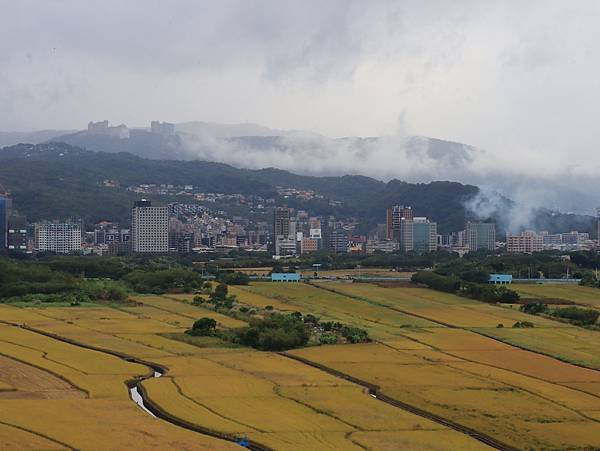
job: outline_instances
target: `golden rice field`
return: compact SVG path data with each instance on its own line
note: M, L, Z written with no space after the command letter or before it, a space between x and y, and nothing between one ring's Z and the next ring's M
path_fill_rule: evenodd
M439 327L435 323L400 312L391 310L369 302L359 302L346 296L329 292L307 284L276 284L268 282L259 282L241 288L242 292L238 293L238 298L243 302L252 303L252 297L244 295L244 291L254 294L273 298L294 307L298 311L314 314L324 319L335 320L354 325L363 327L368 330L371 336L378 339L388 339L398 335L404 328L417 327Z
M343 305L354 308L350 302L393 313L397 310L436 322L435 327L423 326L399 328L394 337L379 333L380 344L308 348L290 352L379 386L385 394L502 439L516 446L526 443L531 447L572 447L598 446L600 434L598 418L600 414L599 372L575 366L556 359L521 349L504 342L513 339L510 335L520 333L524 336L513 340L520 346L543 352L541 343L531 343L535 334L547 335L539 340L547 347L563 342L565 349L559 351L573 359L579 356L589 364L594 364L600 356L593 332L542 319L539 327L529 329L495 328L498 323L531 320L530 316L516 311L425 289L386 288L365 284L322 284L338 293L323 290L319 300L318 288L300 284L289 285L256 283L246 290L268 297L287 300L301 307L301 311L311 311L313 301L320 310L325 303L336 303L340 296L346 298ZM562 437L554 431L577 431L577 438ZM333 306L326 312L342 321L343 315ZM481 334L490 335L503 333L510 337L499 341ZM363 320L363 327L368 327L370 319L367 315ZM516 432L513 423L522 425Z
M409 278L415 273L411 272L401 272L391 271L390 268L351 268L349 269L319 270L318 273L319 277L336 277L341 278L362 276L363 277L369 276L372 277L404 277ZM266 276L270 274L273 268L271 267L258 267L256 268L235 268L235 271L241 272L249 275ZM311 277L315 274L313 269L307 269L299 271L303 277Z
M406 441L433 447L441 440L437 437L453 437L453 441L467 448L482 449L484 445L465 435L377 401L367 395L359 386L288 358L246 349L201 348L167 338L163 333L182 332L192 320L179 326L173 317L193 314L195 319L208 311L175 299L152 297L138 297L143 305L116 310L112 308L66 308L22 309L0 306L0 313L4 318L104 349L121 352L147 359L170 369L165 377L145 380L142 385L150 400L172 415L203 427L230 434L243 434L275 449L363 449L361 445L350 437L355 432L371 431L373 436L383 431L395 431L403 436L417 434L414 438L405 437ZM124 411L135 411L135 417L147 415L127 399L125 380L148 371L146 367L126 362L111 356L73 346L11 326L0 326L8 330L0 337L7 341L27 343L27 349L5 342L2 346L12 346L10 352L65 378L89 397L86 401L122 402ZM45 435L50 431L37 421L26 424L24 416L20 425ZM67 434L62 430L55 435L70 446L79 447L81 437L76 435L66 442ZM46 406L25 406L37 415ZM230 318L219 315L217 320L224 325ZM64 409L73 408L74 402L67 404L65 399ZM55 427L62 428L64 424L57 422ZM423 429L430 433L422 437ZM342 404L337 395L344 396Z
M188 421L206 424L232 434L245 434L255 440L278 449L354 449L357 445L347 438L349 434L361 430L369 430L376 434L383 430L392 430L408 435L423 429L431 430L432 447L436 432L453 435L457 441L474 448L483 447L471 439L440 425L382 403L368 396L361 387L295 361L275 354L235 349L206 350L200 356L164 359L159 362L174 368L170 376L143 382L152 399L175 415ZM185 398L184 402L178 401L178 393Z
M554 299L560 299L574 302L578 304L600 307L600 290L596 288L571 284L515 284L510 286L524 298L543 299L543 298Z
M521 312L424 289L387 288L366 284L323 284L336 292L305 284L276 284L261 282L229 289L242 303L262 308L271 305L277 310L304 312L368 329L376 343L312 347L288 352L378 386L381 392L402 402L476 430L517 448L574 449L600 447L600 372L566 363L546 355L564 355L593 367L600 357L594 332L535 317L534 329L511 329L512 322L532 319ZM168 368L166 376L144 380L142 387L150 400L172 416L221 433L246 436L273 449L375 449L487 449L483 443L439 423L375 399L359 385L282 355L243 348L228 348L207 342L200 347L174 339L201 316L213 317L222 328L239 327L245 323L191 304L190 295L134 296L137 303L120 307L66 307L20 308L0 305L0 319L46 331L84 344L145 359ZM0 323L0 447L14 448L15 436L31 449L113 449L132 443L136 448L195 449L227 449L232 444L189 431L151 417L130 401L124 381L148 373L149 368L104 353L78 347L13 326ZM16 392L21 398L2 398ZM20 379L5 374L24 374Z
M422 358L419 350L396 351L383 343L351 346L335 346L325 352L325 348L307 348L289 352L379 386L384 394L488 434L516 447L547 448L598 446L600 427L594 417L599 413L597 397L551 381L545 381L510 370L500 368L505 357L483 364L464 359L453 359L444 361ZM557 443L547 436L547 423L557 427L576 428L579 434L574 437L567 434ZM597 376L580 373L579 378L587 380L597 380ZM356 346L361 346L359 352L352 350ZM567 379L574 374L564 374Z
M65 380L49 372L17 360L0 355L0 399L52 399L75 398L87 398L87 393L75 387Z
M542 317L529 315L514 309L483 303L446 293L442 293L427 289L385 288L368 284L323 284L324 287L333 289L337 292L376 303L448 325L467 329L505 341L510 344L595 369L600 369L600 334L596 331L581 328ZM516 321L532 321L536 327L518 330L511 327ZM502 324L504 328L498 328L497 324Z
M197 434L152 418L132 403L128 397L125 381L139 375L146 374L149 369L145 366L127 362L104 353L82 348L13 326L0 324L0 379L8 379L17 396L8 399L0 396L0 449L122 449L124 443L144 449L157 447L167 449L228 449L230 445L219 440ZM2 306L0 310L3 319L9 316L27 316L28 311L14 313L11 307Z

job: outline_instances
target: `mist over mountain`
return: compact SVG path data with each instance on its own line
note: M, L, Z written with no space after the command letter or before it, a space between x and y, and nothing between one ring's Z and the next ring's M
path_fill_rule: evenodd
M76 132L73 130L39 130L41 131L22 132L4 131L0 131L0 147L15 145L15 144L22 143L36 144L51 140L56 137Z
M594 218L580 215L566 215L543 209L531 209L496 193L483 192L476 186L444 181L425 183L410 183L394 179L387 182L363 176L353 175L321 177L301 175L275 168L259 169L241 169L221 163L170 159L148 159L125 152L111 153L85 150L62 143L48 143L37 145L17 145L0 149L0 181L13 195L15 202L30 220L57 218L76 215L94 223L103 219L127 221L130 205L139 196L125 187L143 184L189 184L204 192L237 193L273 198L278 203L309 211L314 214L344 218L356 218L361 224L362 233L366 233L385 220L385 208L398 203L412 205L418 215L426 216L437 222L441 234L462 229L466 220L491 219L497 222L498 238L502 239L505 231L525 226L556 232L576 229L594 233ZM290 187L312 191L325 197L309 200L300 200L278 194L278 187ZM121 188L103 186L103 180L118 180ZM155 198L159 202L182 200L178 198ZM263 210L264 220L269 221L271 217ZM237 214L257 214L249 212L238 211ZM232 207L224 205L218 208L228 209ZM331 205L329 198L337 201Z
M444 180L477 185L489 200L505 196L515 201L519 208L506 218L507 227L514 230L530 226L535 211L541 208L581 214L593 214L597 201L594 188L598 182L598 177L577 170L575 165L566 166L562 173L547 171L542 161L518 161L462 143L419 136L393 136L332 138L306 131L273 129L252 123L224 124L205 122L187 122L175 124L175 133L153 133L147 128L130 128L126 138L84 131L62 133L58 130L23 133L13 132L0 132L0 145L8 145L24 142L35 143L55 141L95 151L110 152L125 152L142 157L159 160L197 160L224 163L240 168L259 169L271 167L291 171L298 174L322 176L363 175L386 181L398 179L414 183ZM480 216L485 216L487 211L476 211Z
M529 211L541 207L568 212L592 214L598 201L594 192L599 178L574 164L566 165L558 172L548 168L547 161L522 159L516 159L457 142L420 136L396 136L331 138L314 133L302 131L278 130L255 124L221 124L205 122L187 122L175 125L175 135L161 135L142 128L130 130L130 136L124 139L89 133L85 131L53 137L49 140L63 142L91 150L109 152L128 152L145 158L213 161L230 164L237 167L255 169L274 167L308 175L338 175L353 174L370 176L382 180L400 179L412 182L428 182L438 180L446 180L477 185L493 197L493 193L500 193L526 206L515 222L521 225L527 224Z

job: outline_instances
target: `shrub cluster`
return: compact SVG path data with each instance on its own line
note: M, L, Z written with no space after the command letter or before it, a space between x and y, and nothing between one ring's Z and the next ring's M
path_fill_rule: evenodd
M157 270L151 271L138 269L131 272L126 275L123 280L132 287L133 290L140 293L146 293L161 294L169 291L174 292L192 292L202 287L202 278L200 274L188 268L178 267L179 268Z
M551 314L556 317L563 318L576 325L595 325L600 315L600 313L598 310L582 308L573 306L563 308L559 308L552 310Z
M461 295L486 302L504 302L506 303L519 301L520 295L515 291L510 289L505 286L467 282L453 275L444 275L429 271L421 271L414 274L411 280L415 283L423 284L432 289ZM471 276L472 279L479 279L481 275L474 272Z
M217 336L226 341L266 351L281 351L306 346L313 335L317 337L314 340L321 344L336 344L341 342L358 343L370 341L367 331L356 327L348 326L338 322L320 322L318 318L311 314L303 315L298 312L289 314L273 313L262 319L251 318L248 326L242 328L227 330L219 330L215 320L210 318L199 318L186 333L195 336Z

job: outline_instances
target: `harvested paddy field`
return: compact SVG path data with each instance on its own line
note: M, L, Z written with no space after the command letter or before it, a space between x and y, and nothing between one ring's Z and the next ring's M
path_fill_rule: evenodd
M51 399L74 398L86 398L88 394L83 391L78 389L63 379L49 372L17 360L0 355L0 399Z

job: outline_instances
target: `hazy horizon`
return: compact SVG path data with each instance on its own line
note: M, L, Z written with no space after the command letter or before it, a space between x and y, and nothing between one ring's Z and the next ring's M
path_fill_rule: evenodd
M0 38L0 121L3 130L80 129L92 118L110 118L114 123L143 124L157 117L174 123L195 120L223 123L257 123L280 129L310 130L328 136L420 135L462 142L494 152L570 155L592 157L599 132L594 123L600 108L597 69L600 65L600 33L596 25L600 16L600 4L590 1L573 3L550 1L480 3L466 0L461 2L365 2L351 1L309 2L242 1L206 2L184 1L173 3L132 1L42 2L26 1L3 1Z
M517 186L518 193L502 191L529 203L548 204L569 189L567 204L592 207L600 160L596 147L600 139L600 92L597 74L600 64L600 3L592 1L477 2L359 1L255 1L228 0L220 2L74 1L49 2L0 0L0 130L84 129L88 121L107 119L112 123L140 127L155 119L177 123L192 121L259 124L278 130L305 130L327 137L382 136L388 138L366 150L323 140L316 146L302 137L288 138L289 151L250 152L247 147L225 147L211 141L190 144L187 150L225 162L254 167L259 165L306 171L306 155L317 160L316 169L412 180L453 179L497 188ZM477 150L472 157L455 164L449 159L436 160L402 146L412 135L463 143Z

